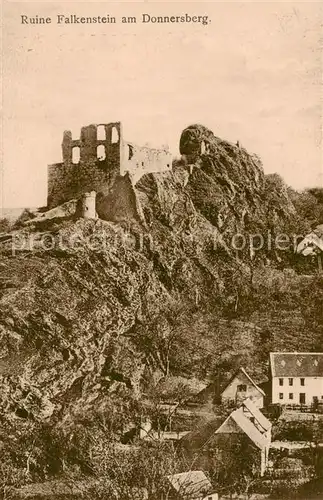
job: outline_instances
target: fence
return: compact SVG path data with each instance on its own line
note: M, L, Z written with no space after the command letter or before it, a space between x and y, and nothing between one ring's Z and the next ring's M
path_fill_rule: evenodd
M323 405L321 404L302 405L300 404L287 404L282 407L286 410L298 411L304 413L323 413Z

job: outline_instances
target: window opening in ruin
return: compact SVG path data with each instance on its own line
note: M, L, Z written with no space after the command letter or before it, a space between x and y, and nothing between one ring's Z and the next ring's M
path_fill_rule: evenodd
M111 132L111 143L114 144L118 143L119 141L119 134L117 128L114 126L113 125Z
M103 125L98 125L97 130L97 140L106 140L106 133L105 126Z
M73 140L77 140L80 139L80 131L79 127L73 127L71 130L71 137Z
M104 161L106 159L106 155L105 146L102 144L97 146L97 157L99 161Z
M128 148L128 160L131 160L133 156L134 152L133 153L133 148L129 143Z
M78 164L80 160L80 147L77 146L72 148L72 163L74 164Z

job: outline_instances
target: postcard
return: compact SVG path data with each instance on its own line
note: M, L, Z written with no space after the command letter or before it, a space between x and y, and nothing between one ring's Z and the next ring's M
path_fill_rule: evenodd
M322 498L323 494L323 318L322 8L321 2L184 2L137 1L121 2L2 0L1 72L2 78L0 240L0 497L6 499L198 500Z

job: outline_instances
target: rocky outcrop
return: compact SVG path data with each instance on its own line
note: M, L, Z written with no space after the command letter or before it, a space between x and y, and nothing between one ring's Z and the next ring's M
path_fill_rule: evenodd
M220 140L204 127L194 126L183 132L181 139L182 160L174 163L173 171L146 174L133 186L130 179L122 178L110 194L102 194L97 200L98 219L76 219L70 216L74 201L39 217L13 232L13 239L1 244L0 347L0 410L3 418L20 423L29 419L63 423L73 412L105 406L112 394L130 391L139 399L142 378L147 366L147 357L133 337L137 325L145 326L167 303L176 302L195 312L198 318L191 326L193 342L198 342L198 335L213 333L218 343L219 359L225 350L232 331L230 320L226 319L214 326L214 318L220 319L226 306L235 313L241 299L237 289L252 279L253 263L248 246L238 252L230 243L236 233L264 231L273 226L273 219L281 227L287 227L295 218L295 212L283 184L265 176L259 158L239 146ZM228 355L244 344L247 335L251 351L240 354L255 359L260 350L261 340L257 324L245 327L235 325ZM261 254L261 265L274 265L274 257L264 249ZM217 331L226 333L216 337ZM198 322L198 332L193 331Z
M135 220L139 222L145 223L141 207L136 194L130 174L127 173L123 176L117 177L111 189L107 193L101 192L98 193L96 199L96 208L98 215L101 219L116 222L122 222L131 220Z

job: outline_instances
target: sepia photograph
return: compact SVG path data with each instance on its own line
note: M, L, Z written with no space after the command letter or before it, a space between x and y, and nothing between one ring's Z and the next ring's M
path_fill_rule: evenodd
M323 166L322 145L323 7L321 2L209 1L100 1L1 0L1 34L0 309L0 500L323 500Z

